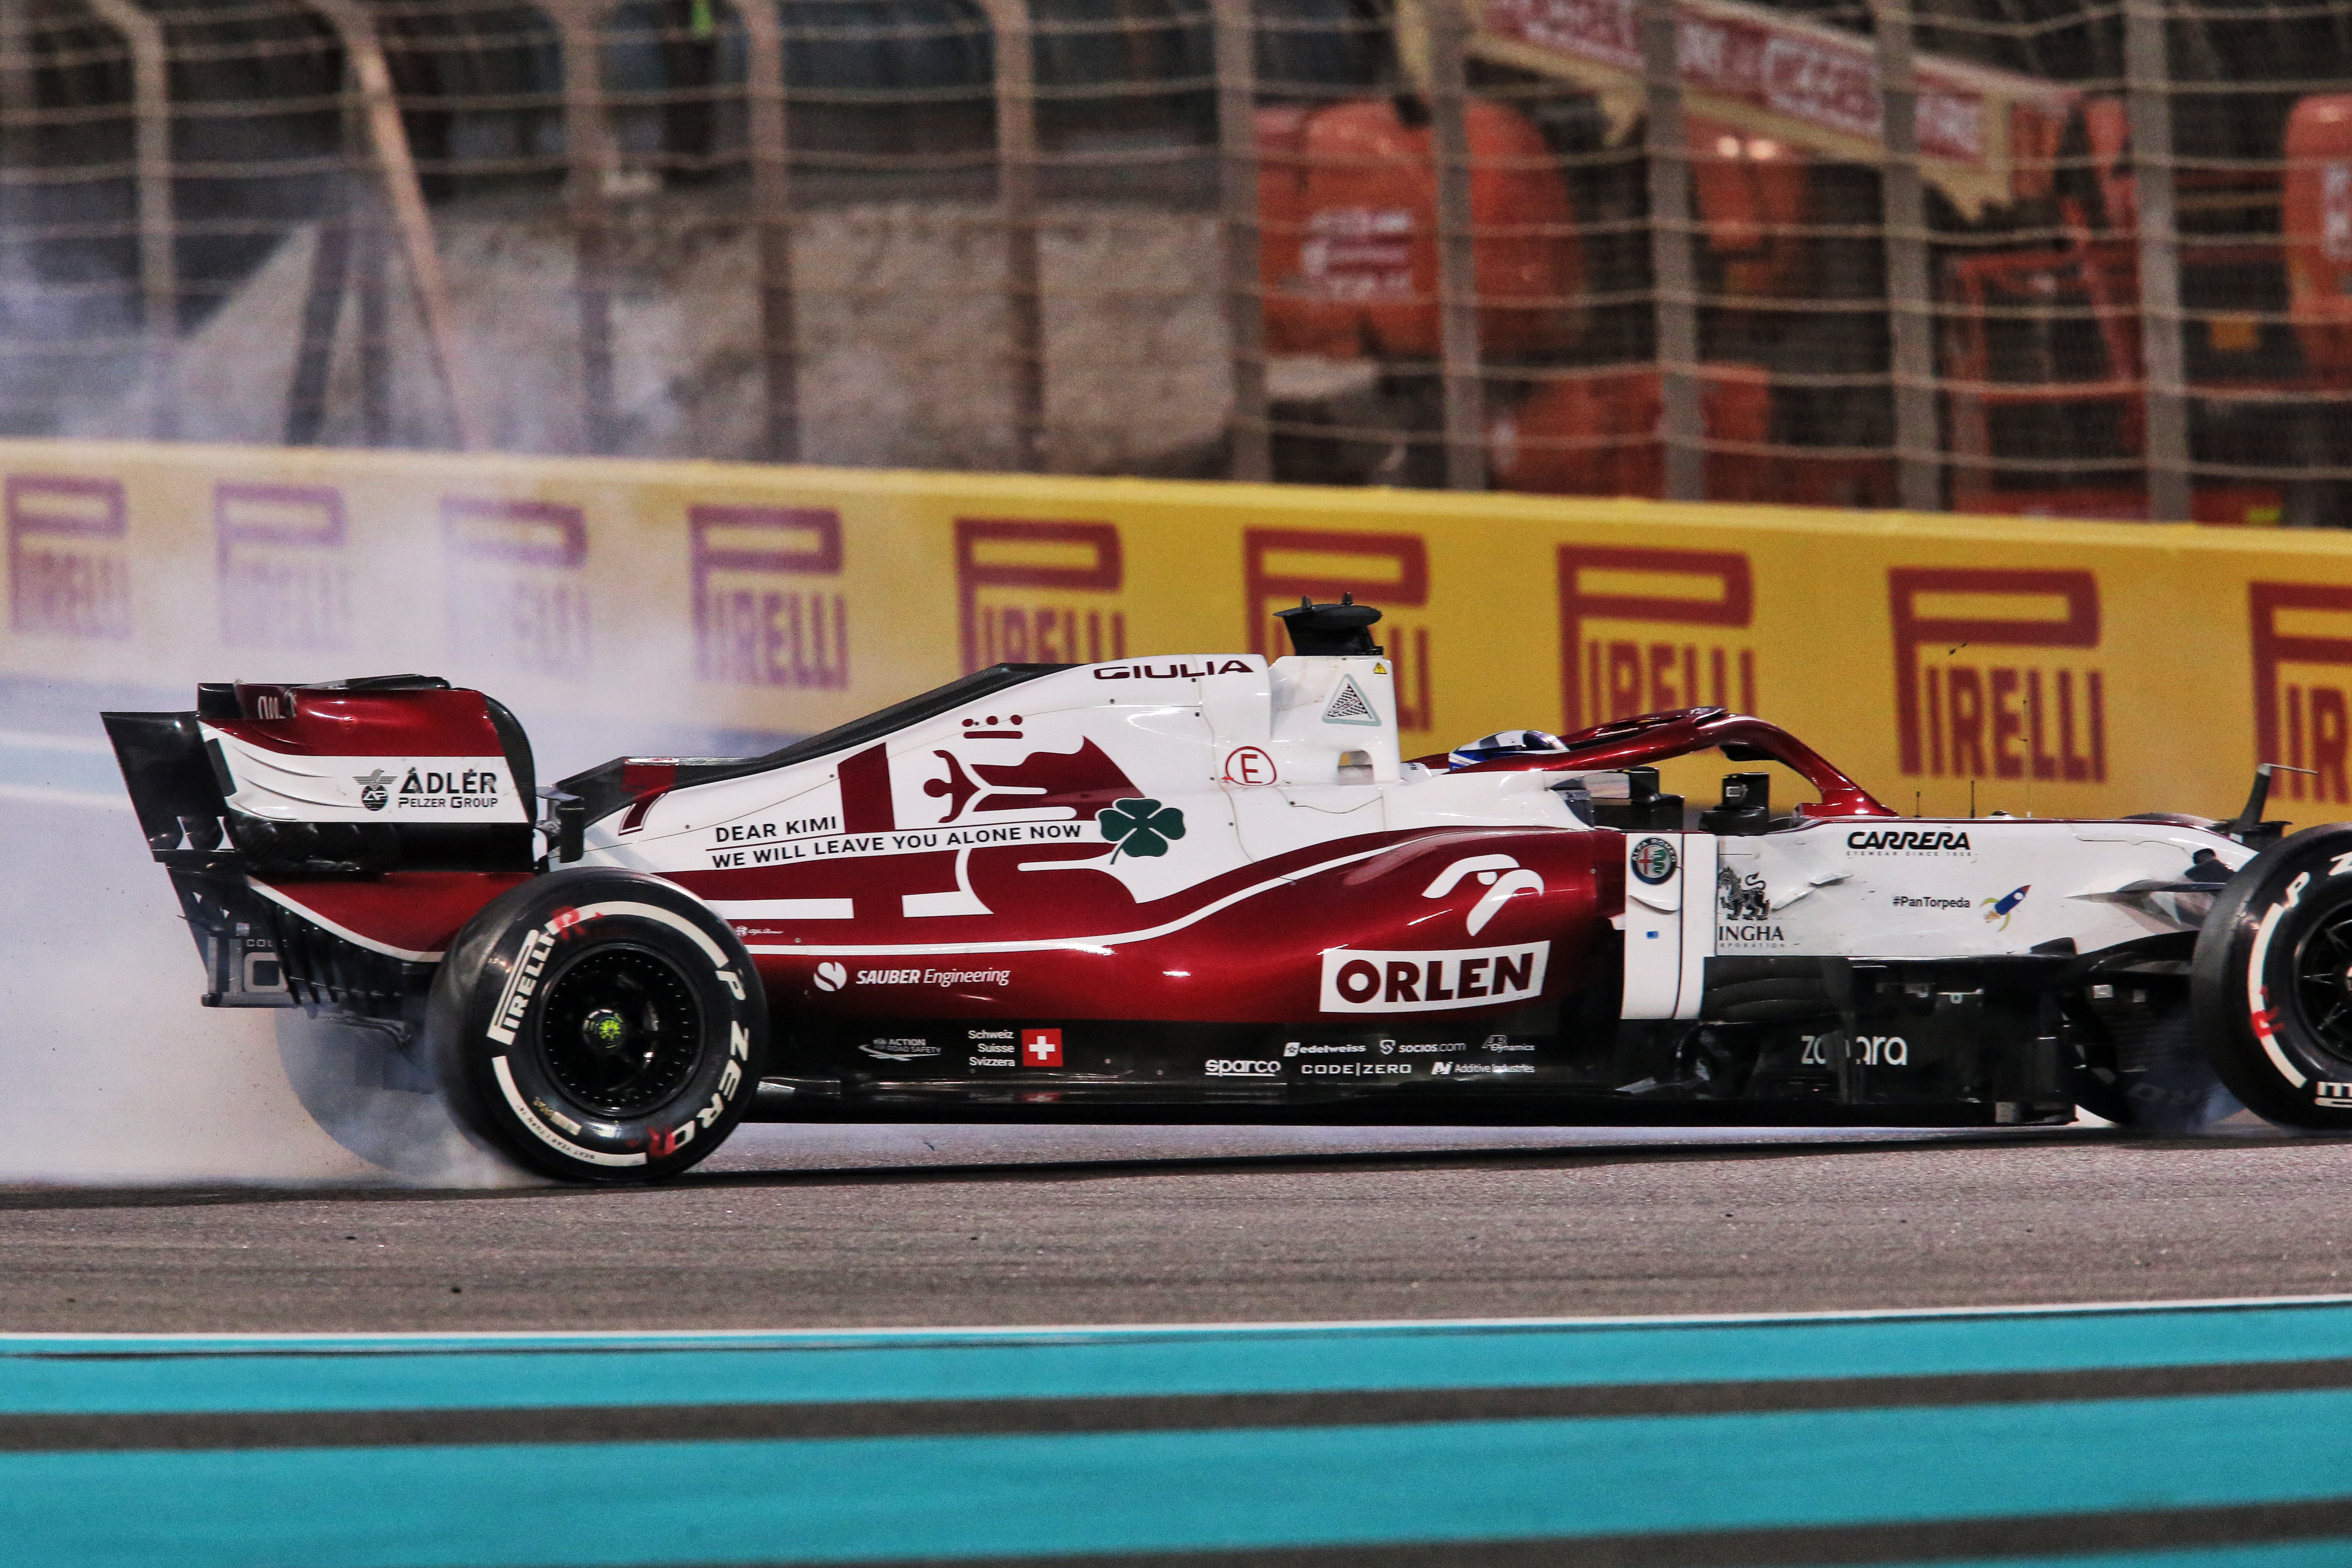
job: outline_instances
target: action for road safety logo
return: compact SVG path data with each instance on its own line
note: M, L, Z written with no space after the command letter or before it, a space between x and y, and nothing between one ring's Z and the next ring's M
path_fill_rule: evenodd
M1542 990L1549 951L1548 941L1507 947L1434 952L1380 952L1338 949L1324 953L1319 1006L1321 1012L1380 1014L1452 1010L1535 999Z

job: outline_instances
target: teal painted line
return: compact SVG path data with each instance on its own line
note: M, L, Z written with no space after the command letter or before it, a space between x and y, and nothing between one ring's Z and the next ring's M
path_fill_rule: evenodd
M1931 1568L2344 1568L2352 1562L2352 1539L2329 1539L2241 1546L2049 1557L2008 1557L1960 1563L1939 1559Z
M394 1409L1022 1398L1590 1385L2004 1373L2352 1358L2352 1303L2331 1301L2223 1308L1633 1323L1335 1325L1291 1329L1088 1330L782 1335L723 1343L686 1336L582 1336L518 1344L502 1337L349 1338L320 1344L285 1339L0 1340L0 1414Z
M2031 1405L1049 1436L0 1456L0 1534L16 1560L100 1568L168 1561L179 1568L300 1561L310 1568L507 1568L557 1563L586 1568L687 1562L851 1563L881 1559L1486 1541L1733 1529L1828 1527L2322 1500L2352 1496L2352 1391Z

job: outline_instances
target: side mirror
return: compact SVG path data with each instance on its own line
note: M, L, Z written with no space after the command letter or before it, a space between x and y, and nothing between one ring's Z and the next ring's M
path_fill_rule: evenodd
M1699 826L1703 830L1721 835L1761 834L1770 830L1769 774L1763 773L1742 773L1724 775L1721 805L1700 814Z

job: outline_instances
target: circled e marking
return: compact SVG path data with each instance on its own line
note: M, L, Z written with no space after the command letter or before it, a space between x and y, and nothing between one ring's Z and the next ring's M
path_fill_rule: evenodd
M1252 746L1245 746L1231 752L1224 761L1223 780L1231 784L1250 785L1269 784L1276 782L1277 770L1274 760L1264 750Z

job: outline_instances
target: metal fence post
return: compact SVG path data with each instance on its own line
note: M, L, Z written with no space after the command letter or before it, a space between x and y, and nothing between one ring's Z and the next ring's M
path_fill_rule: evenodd
M1478 491L1486 488L1484 384L1479 336L1471 157L1467 123L1466 44L1471 23L1459 0L1433 0L1429 7L1431 142L1434 178L1446 488Z
M2149 518L2158 521L2187 521L2192 517L2186 374L2176 216L2166 0L2125 0L2125 61L2132 163L2137 213L2137 264L2146 430L2145 446Z
M1906 510L1941 510L1940 446L1936 388L1934 295L1916 124L1916 85L1912 14L1908 0L1875 0L1876 62L1883 104L1882 224L1890 342L1890 368L1899 502Z
M361 0L306 0L336 31L359 94L362 113L368 129L373 159L403 243L404 254L423 319L429 353L448 404L451 422L462 449L480 450L486 444L472 384L457 335L444 273L389 68L372 16Z
M1683 118L1675 0L1639 0L1645 89L1645 150L1650 205L1649 228L1656 330L1656 358L1661 376L1665 497L1674 500L1701 500L1706 497L1705 436L1698 375L1699 340L1696 270L1690 219L1690 182Z
M796 462L802 457L798 389L797 325L791 233L791 181L785 47L777 0L741 0L740 10L747 34L747 128L752 222L756 237L765 407L765 456L773 462Z
M582 405L586 447L593 453L612 453L619 447L619 427L614 374L609 220L604 185L614 165L604 102L600 24L607 8L604 0L540 0L558 25L562 59L562 94L567 171L564 194L575 237L575 282L582 357Z
M1230 477L1237 480L1264 481L1273 477L1265 345L1265 320L1260 279L1259 171L1255 121L1255 34L1251 0L1211 0L1218 100L1223 254L1233 405L1230 426Z
M1037 136L1031 20L1026 0L984 0L993 32L995 118L999 211L1005 244L1005 294L1012 362L1014 468L1030 472L1043 469L1045 460L1045 391L1038 213Z
M325 426L336 336L351 279L355 195L339 181L333 209L318 219L298 342L289 387L282 440L289 446L317 445Z
M134 177L144 364L142 377L151 436L166 440L177 434L177 401L172 383L177 336L178 294L173 184L172 124L167 39L163 23L130 0L89 0L92 10L123 37L131 53L134 123Z

